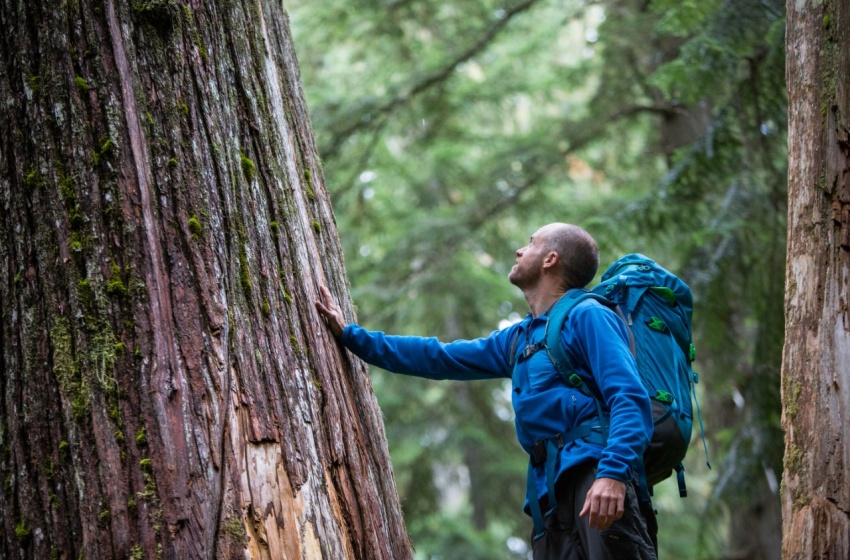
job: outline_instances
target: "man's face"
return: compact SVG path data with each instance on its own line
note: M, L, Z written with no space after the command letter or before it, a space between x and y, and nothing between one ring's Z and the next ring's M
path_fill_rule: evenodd
M542 228L531 236L529 243L516 251L516 263L512 268L509 274L509 281L521 289L533 286L539 279L542 273L542 263L548 251L545 246L545 236Z

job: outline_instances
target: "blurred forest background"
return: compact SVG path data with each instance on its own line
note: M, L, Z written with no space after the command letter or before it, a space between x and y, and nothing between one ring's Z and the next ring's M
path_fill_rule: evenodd
M689 497L681 500L672 479L656 488L662 558L779 558L781 525L778 496L782 465L779 388L783 325L786 199L786 108L784 82L784 0L288 0L284 4L290 15L307 98L340 233L359 322L368 328L403 334L434 335L444 340L482 336L528 312L520 293L505 280L517 250L540 225L557 220L583 225L601 242L602 270L624 252L643 252L680 275L694 290L699 391L712 467L709 471L696 426L686 467ZM525 559L531 521L521 512L527 457L515 441L508 381L483 383L431 382L372 371L372 381L385 417L392 459L408 528L419 559Z

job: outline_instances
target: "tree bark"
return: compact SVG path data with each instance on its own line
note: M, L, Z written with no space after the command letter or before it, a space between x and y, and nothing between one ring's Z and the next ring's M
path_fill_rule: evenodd
M280 0L223 1L179 0L0 0L0 405L0 558L411 558L411 550L402 519L379 412L363 365L339 350L312 307L319 283L328 285L353 317L340 247L307 114L285 11Z
M850 7L845 0L788 0L786 45L789 112L789 196L788 253L786 281L786 333L782 375L783 424L786 434L782 500L783 508L783 558L827 558L844 559L850 557L850 446L850 314L850 135Z

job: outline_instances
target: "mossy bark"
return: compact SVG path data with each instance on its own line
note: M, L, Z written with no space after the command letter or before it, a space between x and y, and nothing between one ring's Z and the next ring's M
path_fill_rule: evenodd
M303 98L286 15L281 1L111 0L0 0L0 359L0 558L407 558L411 556L388 456L381 419L364 367L341 352L312 307L319 283L329 285L352 317L342 255Z
M786 445L782 496L783 510L783 558L794 559L820 558L843 559L850 557L850 370L850 194L850 5L844 0L788 0L786 41L789 112L789 187L788 254L786 284L786 335L782 373L783 423Z

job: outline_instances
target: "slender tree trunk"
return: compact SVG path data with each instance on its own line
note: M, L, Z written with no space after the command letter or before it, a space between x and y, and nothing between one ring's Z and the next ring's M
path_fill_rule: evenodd
M783 558L850 558L850 356L850 5L844 0L789 0L787 4L787 83L789 102L789 193L788 256L786 286L786 339L783 360L783 425L786 432L785 469L783 479Z
M329 285L352 316L339 243L303 98L286 16L280 0L219 1L183 0L0 0L0 423L0 558L407 558L411 556L389 461L380 414L362 364L348 360L329 336L312 306L320 283Z

